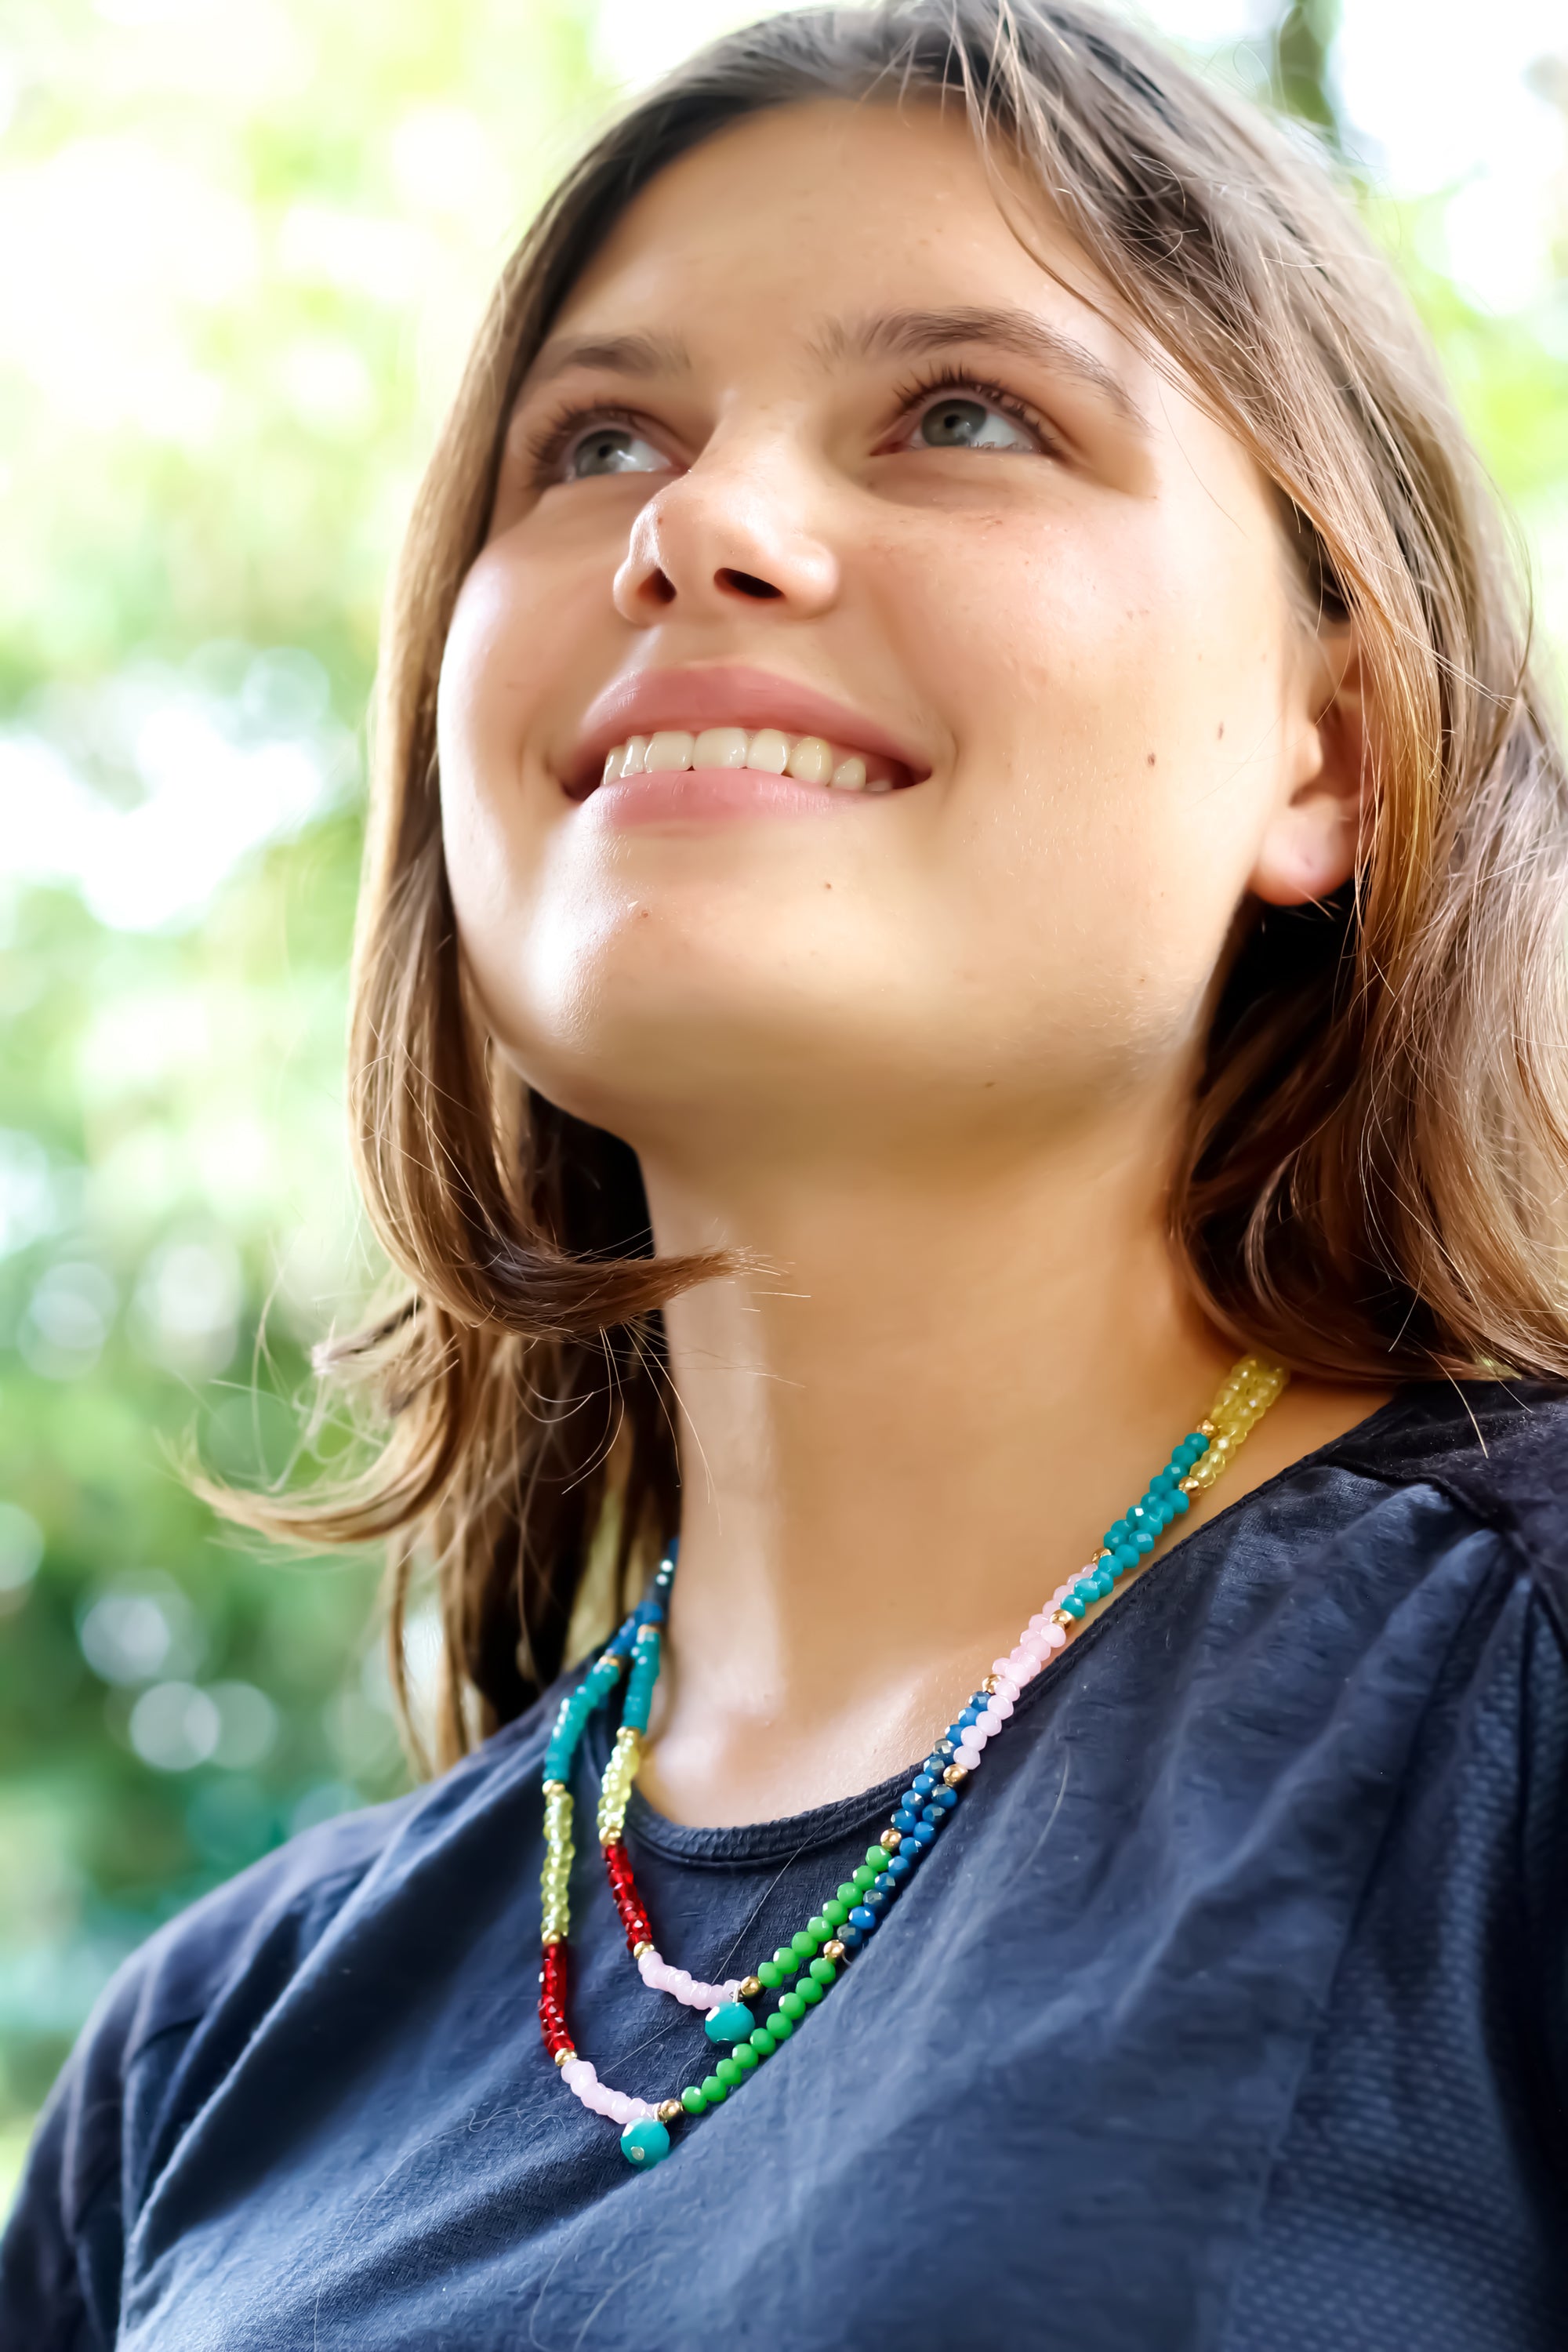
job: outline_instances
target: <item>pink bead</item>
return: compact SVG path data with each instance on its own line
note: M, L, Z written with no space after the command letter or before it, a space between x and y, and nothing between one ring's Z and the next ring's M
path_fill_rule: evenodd
M1066 1597L1068 1589L1068 1584L1064 1583L1057 1588L1052 1596L1053 1604L1058 1606Z
M982 1761L980 1749L967 1738L959 1744L954 1752L954 1761L972 1771Z
M1015 1710L1015 1696L999 1688L991 1697L987 1712L1005 1721L1011 1717Z
M1029 1654L1037 1662L1042 1661L1049 1648L1048 1635L1032 1633L1026 1637L1025 1646Z
M992 1662L991 1672L999 1678L1008 1676L1011 1672L1011 1657L999 1657Z
M978 1717L973 1727L974 1731L984 1735L987 1739L994 1738L1002 1727L1003 1718L995 1713L994 1708L988 1706Z
M995 1676L997 1688L994 1698L1005 1698L1011 1707L1019 1696L1021 1687L1013 1672L1009 1671L1007 1675Z
M1037 1633L1045 1631L1049 1622L1047 1614L1043 1612L1038 1612L1030 1618L1026 1630Z
M1064 1646L1067 1637L1065 1629L1059 1625L1052 1625L1049 1630L1048 1638L1052 1649L1056 1650Z

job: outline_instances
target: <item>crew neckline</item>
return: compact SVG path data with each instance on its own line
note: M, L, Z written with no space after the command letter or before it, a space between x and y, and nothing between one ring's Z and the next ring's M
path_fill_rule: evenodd
M806 1853L831 1846L858 1824L872 1825L885 1815L919 1765L918 1759L870 1789L790 1816L757 1823L706 1826L678 1823L658 1811L634 1782L626 1810L626 1832L641 1846L669 1860L721 1870L788 1864ZM1106 1613L1048 1660L1040 1673L1021 1691L1013 1719L1026 1715L1049 1689L1116 1628L1129 1626L1170 1587L1172 1570L1203 1558L1211 1538L1304 1472L1324 1465L1365 1472L1363 1463L1338 1462L1341 1448L1378 1437L1384 1423L1403 1430L1413 1402L1427 1383L1408 1383L1347 1430L1288 1465L1226 1506L1189 1535L1182 1536L1158 1564L1163 1574L1141 1576ZM597 1782L608 1759L613 1738L607 1714L596 1713L585 1729L582 1751Z

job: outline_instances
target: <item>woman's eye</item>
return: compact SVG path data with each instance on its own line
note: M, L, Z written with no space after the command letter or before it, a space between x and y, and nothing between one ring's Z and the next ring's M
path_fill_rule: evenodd
M916 428L917 444L931 448L1002 449L1038 453L1038 441L1026 427L986 402L972 396L952 395L940 399L925 411Z
M652 444L629 427L607 425L593 428L575 441L567 456L563 471L563 479L575 480L607 475L650 472L668 469L668 460Z

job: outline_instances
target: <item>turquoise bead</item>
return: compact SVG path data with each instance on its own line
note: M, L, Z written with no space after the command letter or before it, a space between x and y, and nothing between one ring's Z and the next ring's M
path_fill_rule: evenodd
M634 2119L623 2131L620 2143L623 2154L628 2162L640 2168L646 2168L663 2160L670 2151L669 2137L665 2126L655 2117Z
M705 2021L705 2032L714 2043L731 2044L747 2039L754 2029L756 2021L751 2010L742 2002L733 2001L721 2005Z

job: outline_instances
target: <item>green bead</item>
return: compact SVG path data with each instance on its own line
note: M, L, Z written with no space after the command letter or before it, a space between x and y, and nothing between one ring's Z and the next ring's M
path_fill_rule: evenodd
M851 1905L843 1899L836 1897L824 1904L822 1916L830 1927L841 1926L847 1917Z
M874 1874L879 1874L885 1869L889 1856L886 1849L879 1844L868 1848L866 1855L866 1862L872 1869Z
M700 2095L708 2105L716 2105L723 2103L728 2095L726 2084L718 2078L717 2074L712 2074L703 2080Z
M703 2090L694 2085L688 2085L680 2095L681 2104L687 2113L694 2116L702 2113L708 2102Z
M810 1963L810 1978L824 1987L830 1985L836 1980L837 1969L833 1962L819 1957Z
M759 2055L748 2041L735 2043L731 2051L731 2061L743 2073L748 2073L756 2067L759 2063Z
M764 2059L772 2054L776 2047L773 2035L764 2023L754 2030L749 2038L749 2044L757 2053L759 2057Z
M778 2007L787 2019L797 2020L804 2015L807 2005L801 1990L792 1990L781 1995Z
M774 1961L763 1961L756 1970L759 1982L768 1989L776 1988L783 1980L783 1970Z
M735 2087L743 2078L746 2069L736 2063L732 2056L719 2061L714 2072L720 2081L727 2089Z
M792 1939L792 1948L797 1956L796 1966L813 1957L818 1948L820 1939L808 1930L803 1929L795 1934Z
M846 1915L858 1898L860 1889L852 1878L841 1884L837 1889L836 1898L847 1906Z
M868 1865L860 1865L854 1873L854 1885L857 1896L872 1885L879 1873Z
M800 1966L800 1958L791 1948L780 1948L773 1956L773 1965L786 1977L795 1973Z
M770 2014L763 2021L776 2044L792 2036L795 2028L794 2020L780 2010ZM804 2013L804 2002L802 2008Z
M801 1979L799 1990L803 2001L809 2005L814 2004L823 1999L824 1987L812 1977L805 1977Z
M831 1926L826 1917L821 1915L815 1915L807 1921L807 1931L816 1940L818 1945L827 1940L831 1932Z

